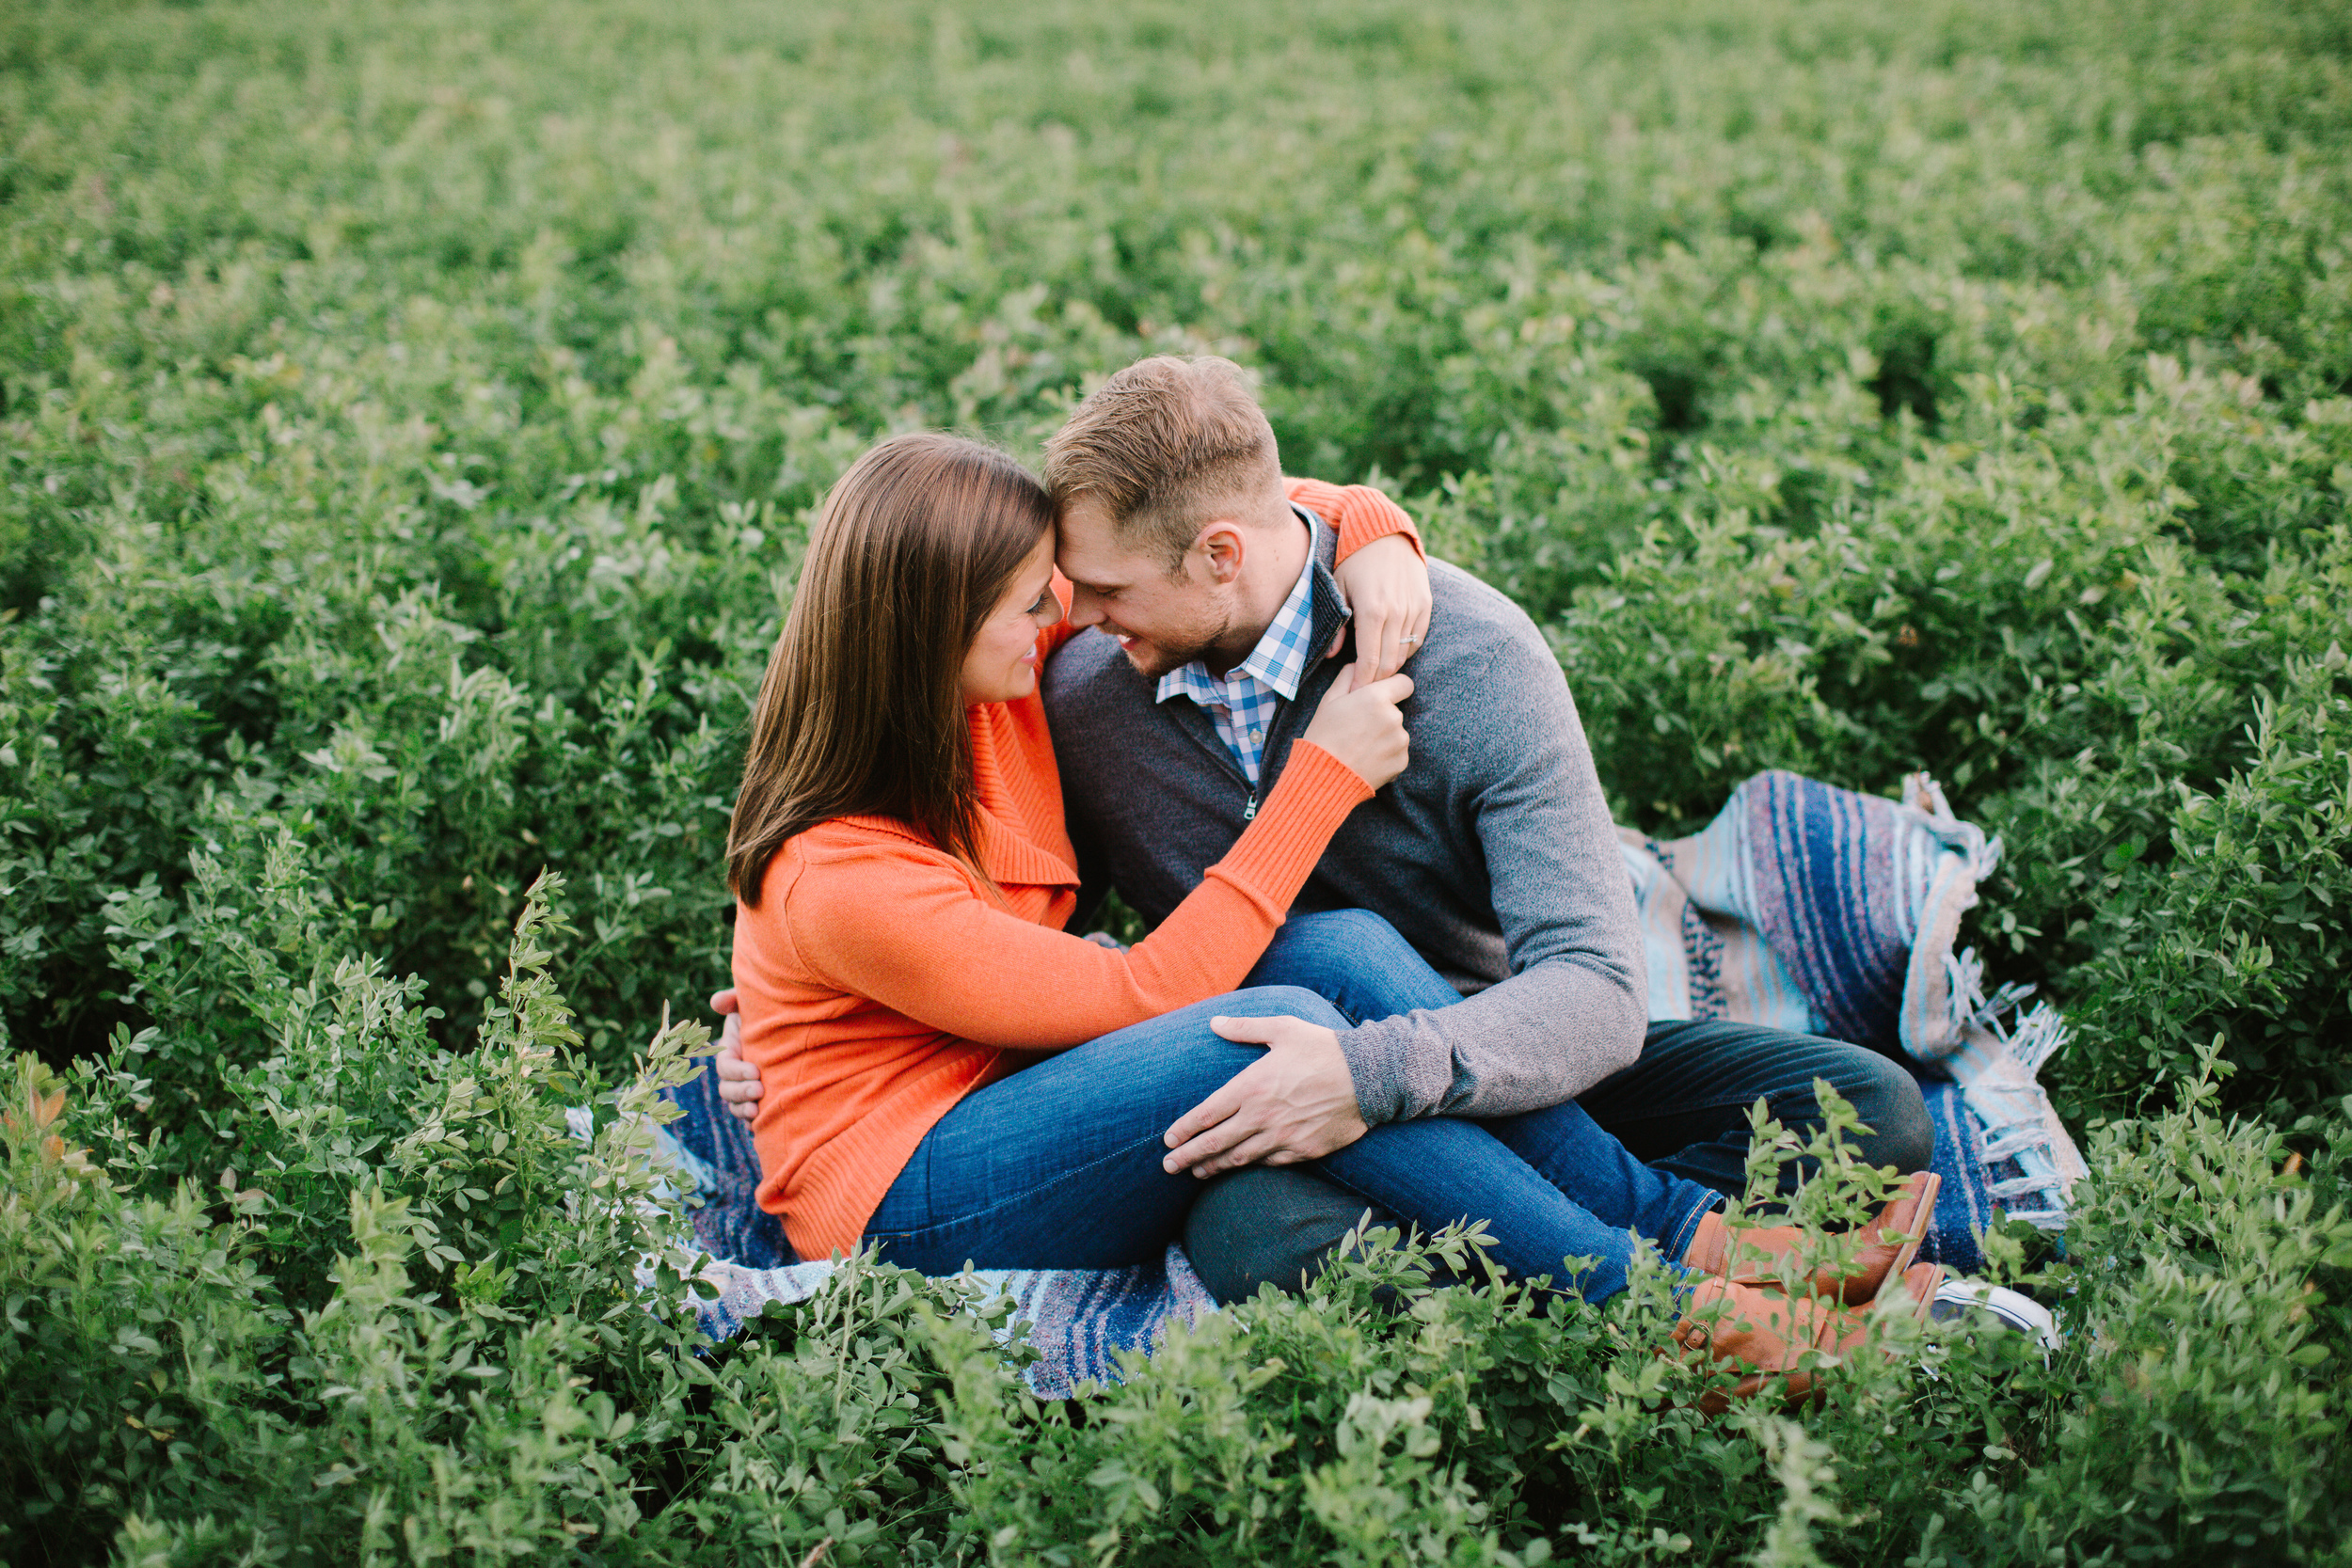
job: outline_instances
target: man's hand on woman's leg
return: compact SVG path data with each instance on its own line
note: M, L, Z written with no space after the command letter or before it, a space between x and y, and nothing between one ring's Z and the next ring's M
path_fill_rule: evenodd
M721 1033L722 1048L715 1066L720 1096L729 1112L747 1124L755 1120L761 1098L761 1083L757 1069L743 1059L740 1053L739 1006L736 990L729 989L715 993L709 1003L714 1011L724 1016Z
M1266 1053L1174 1123L1164 1137L1171 1150L1162 1164L1171 1174L1185 1170L1203 1178L1251 1164L1287 1164L1319 1158L1355 1142L1366 1132L1351 1075L1334 1030L1295 1017L1217 1017L1210 1021L1212 1029L1224 1039L1267 1046Z

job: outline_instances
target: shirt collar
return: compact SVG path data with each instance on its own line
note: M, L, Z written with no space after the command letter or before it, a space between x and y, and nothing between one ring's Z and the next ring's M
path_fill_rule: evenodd
M1292 510L1309 529L1309 546L1301 571L1288 596L1250 654L1229 673L1226 681L1248 674L1287 701L1295 699L1311 661L1313 579L1323 523L1313 513L1292 503ZM1190 696L1197 702L1221 700L1220 682L1199 658L1160 677L1154 702L1164 702L1175 696Z

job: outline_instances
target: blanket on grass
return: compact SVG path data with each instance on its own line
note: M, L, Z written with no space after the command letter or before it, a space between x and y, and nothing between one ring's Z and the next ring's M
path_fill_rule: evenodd
M657 1157L667 1160L687 1197L694 1244L709 1255L702 1275L719 1293L697 1304L700 1325L715 1340L731 1337L771 1302L794 1303L813 1295L835 1272L835 1263L797 1260L777 1219L755 1204L758 1166L748 1127L728 1113L717 1094L715 1074L707 1069L671 1094L685 1114L656 1133ZM1027 1370L1027 1384L1041 1397L1068 1398L1083 1382L1118 1382L1118 1352L1149 1350L1173 1318L1191 1322L1217 1306L1180 1248L1170 1245L1157 1263L1113 1270L976 1271L965 1276L977 1287L977 1298L1009 1297L1012 1305L1003 1334L1024 1327L1040 1358Z
M1780 771L1747 781L1701 833L1666 843L1620 830L1644 932L1652 1020L1728 1018L1852 1040L1910 1062L1934 1123L1942 1195L1921 1255L1966 1274L1981 1265L1979 1238L1999 1211L2052 1230L2063 1229L2068 1194L2084 1164L2034 1075L2063 1042L2063 1022L2045 1004L2022 1012L2031 988L2005 987L1987 996L1979 958L1953 948L1959 922L2000 856L2000 843L1955 817L1925 774L1907 779L1900 800L1867 797ZM660 1132L660 1146L689 1193L691 1226L719 1294L701 1306L702 1324L714 1339L729 1337L771 1301L802 1301L830 1277L834 1265L796 1259L777 1221L754 1202L758 1169L748 1130L725 1112L707 1071L673 1093L684 1115ZM1147 1351L1168 1323L1216 1309L1182 1251L1171 1245L1160 1262L1114 1271L988 1271L973 1276L983 1293L1007 1295L1039 1356L1026 1376L1040 1396L1066 1397L1084 1382L1118 1380L1118 1352Z
M1976 1238L1999 1206L2011 1218L2062 1230L2068 1196L2085 1164L2035 1076L2064 1042L2063 1020L2045 1003L2024 1008L2033 988L2008 985L1987 996L1982 963L1973 949L1954 950L1959 923L2001 856L2001 841L1953 816L1940 788L1924 773L1906 778L1899 800L1869 797L1776 770L1747 781L1702 832L1665 844L1619 830L1644 930L1651 1019L1732 1019L1852 1041L1910 1063L1934 1116L1943 1196L1922 1256L1969 1272L1982 1263Z

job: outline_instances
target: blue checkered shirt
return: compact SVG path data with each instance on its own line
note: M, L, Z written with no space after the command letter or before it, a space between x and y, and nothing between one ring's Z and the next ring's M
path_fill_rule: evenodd
M1321 521L1300 511L1311 531L1306 562L1288 596L1250 655L1221 678L1212 674L1199 659L1163 676L1156 687L1156 702L1184 695L1208 712L1216 731L1254 789L1261 776L1264 735L1274 719L1279 703L1295 699L1312 659L1312 584Z

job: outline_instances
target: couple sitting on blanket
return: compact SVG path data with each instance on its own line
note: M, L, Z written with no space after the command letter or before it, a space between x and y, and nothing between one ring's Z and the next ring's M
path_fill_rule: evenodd
M763 1203L810 1259L866 1245L910 1269L1111 1267L1155 1259L1179 1234L1220 1297L1299 1280L1368 1210L1430 1231L1464 1218L1488 1222L1497 1262L1598 1300L1623 1289L1639 1237L1684 1271L1687 1313L1675 1337L1763 1380L1867 1337L1862 1306L1883 1293L1926 1309L1941 1271L1911 1263L1933 1207L1930 1120L1910 1074L1863 1047L1726 1022L1645 1023L1645 963L1628 877L1571 697L1544 639L1512 602L1456 568L1423 561L1410 520L1377 490L1283 478L1271 429L1234 365L1159 356L1112 376L1048 443L1045 484L998 451L945 435L899 436L867 451L829 495L758 701L728 849L737 916L723 1094L754 1126ZM1819 1124L1815 1080L1829 1082L1873 1128L1865 1157L1914 1176L1856 1243L1843 1277L1795 1276L1793 1230L1728 1231L1719 1209L1742 1185L1750 1105L1760 1097L1785 1125ZM1156 927L1133 948L1067 933L1110 886Z

